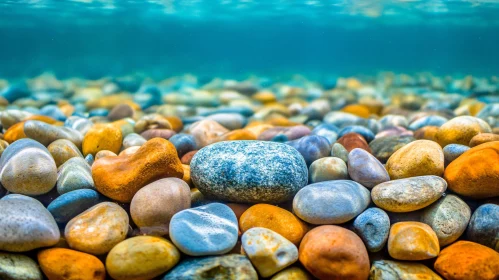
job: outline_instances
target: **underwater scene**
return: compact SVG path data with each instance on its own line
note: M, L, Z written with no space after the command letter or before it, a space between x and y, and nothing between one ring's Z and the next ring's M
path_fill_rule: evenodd
M499 0L5 0L0 1L0 280L188 280L215 279L254 280L370 279L375 280L499 280Z

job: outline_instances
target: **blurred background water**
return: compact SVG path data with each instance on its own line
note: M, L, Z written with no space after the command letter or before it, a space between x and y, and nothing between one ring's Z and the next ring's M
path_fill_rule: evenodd
M34 76L49 71L62 78L80 76L92 79L110 75L115 76L139 73L157 78L188 73L203 77L243 78L250 75L281 76L299 73L310 77L321 78L339 75L374 74L381 71L389 71L409 73L427 71L437 74L494 76L499 74L499 0L430 0L426 1L408 0L393 1L377 0L295 0L51 0L0 0L0 77L11 79Z

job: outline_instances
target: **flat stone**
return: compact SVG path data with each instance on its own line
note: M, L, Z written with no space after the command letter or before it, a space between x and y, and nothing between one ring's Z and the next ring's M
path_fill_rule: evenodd
M43 145L47 146L51 143L59 139L66 139L72 142L79 148L80 148L82 144L83 138L82 134L78 131L71 128L65 127L56 126L43 122L34 120L30 120L25 122L24 127L24 132L28 138L30 138L39 142Z

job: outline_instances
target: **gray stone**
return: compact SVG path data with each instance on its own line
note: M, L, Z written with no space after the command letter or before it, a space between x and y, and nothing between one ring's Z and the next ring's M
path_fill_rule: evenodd
M351 179L359 183L368 188L372 188L379 184L390 180L389 175L382 163L369 153L363 149L355 148L349 153L348 158L348 172Z
M348 179L348 173L347 166L344 161L339 158L335 157L326 157L317 160L312 163L309 168L309 182L313 183L332 180L337 180Z
M385 245L388 239L390 228L390 220L386 212L379 208L374 207L366 210L362 213L354 220L353 224L354 230L361 238L370 252L377 252L381 250Z
M61 127L48 124L40 121L31 120L25 122L24 127L24 132L27 137L37 141L46 146L55 141L59 139L65 139L69 140L75 144L80 149L83 139L83 135L78 131L74 129L66 127Z
M339 143L334 143L331 150L331 155L332 157L336 157L342 159L346 164L348 161L348 157L349 153L343 145Z
M77 157L70 159L60 166L58 172L57 188L57 192L62 195L71 191L82 189L91 189L95 190L95 187L91 172L91 168L85 159Z
M124 149L135 146L141 146L148 141L143 137L140 135L136 133L129 133L131 134L126 135L124 139L123 140L123 147Z
M42 280L43 276L37 264L34 260L29 257L20 254L4 253L0 252L0 279L5 280Z
M298 190L307 184L308 178L308 170L303 158L297 150L288 145L274 142L250 141L225 141L213 144L198 151L193 158L190 165L191 169L191 178L196 187L206 196L226 201L246 203L278 203L291 200Z
M383 137L379 137L370 142L369 145L372 151L372 153L380 162L385 163L389 159L391 155L404 146L409 143L416 140L413 136L384 136Z
M370 195L369 190L354 181L348 180L335 180L316 183L306 186L297 193L293 201L293 210L296 215L303 220L312 224L340 224L348 221L354 218L367 208L370 202Z
M483 204L475 210L470 220L466 234L470 241L476 242L491 248L499 252L499 205L493 204Z
M465 152L469 150L471 148L465 145L455 144L448 144L443 148L445 164L446 166L456 159Z

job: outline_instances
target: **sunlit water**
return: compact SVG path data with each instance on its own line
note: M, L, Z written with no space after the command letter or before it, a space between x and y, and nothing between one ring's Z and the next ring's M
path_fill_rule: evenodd
M139 73L155 77L192 73L199 76L237 78L252 75L280 76L298 73L312 77L369 74L385 71L412 73L426 71L438 74L464 75L469 74L489 76L499 75L499 1L492 0L468 1L366 1L314 0L302 1L280 0L136 0L0 0L0 77L11 78L31 76L50 71L60 77L81 76L92 78Z

